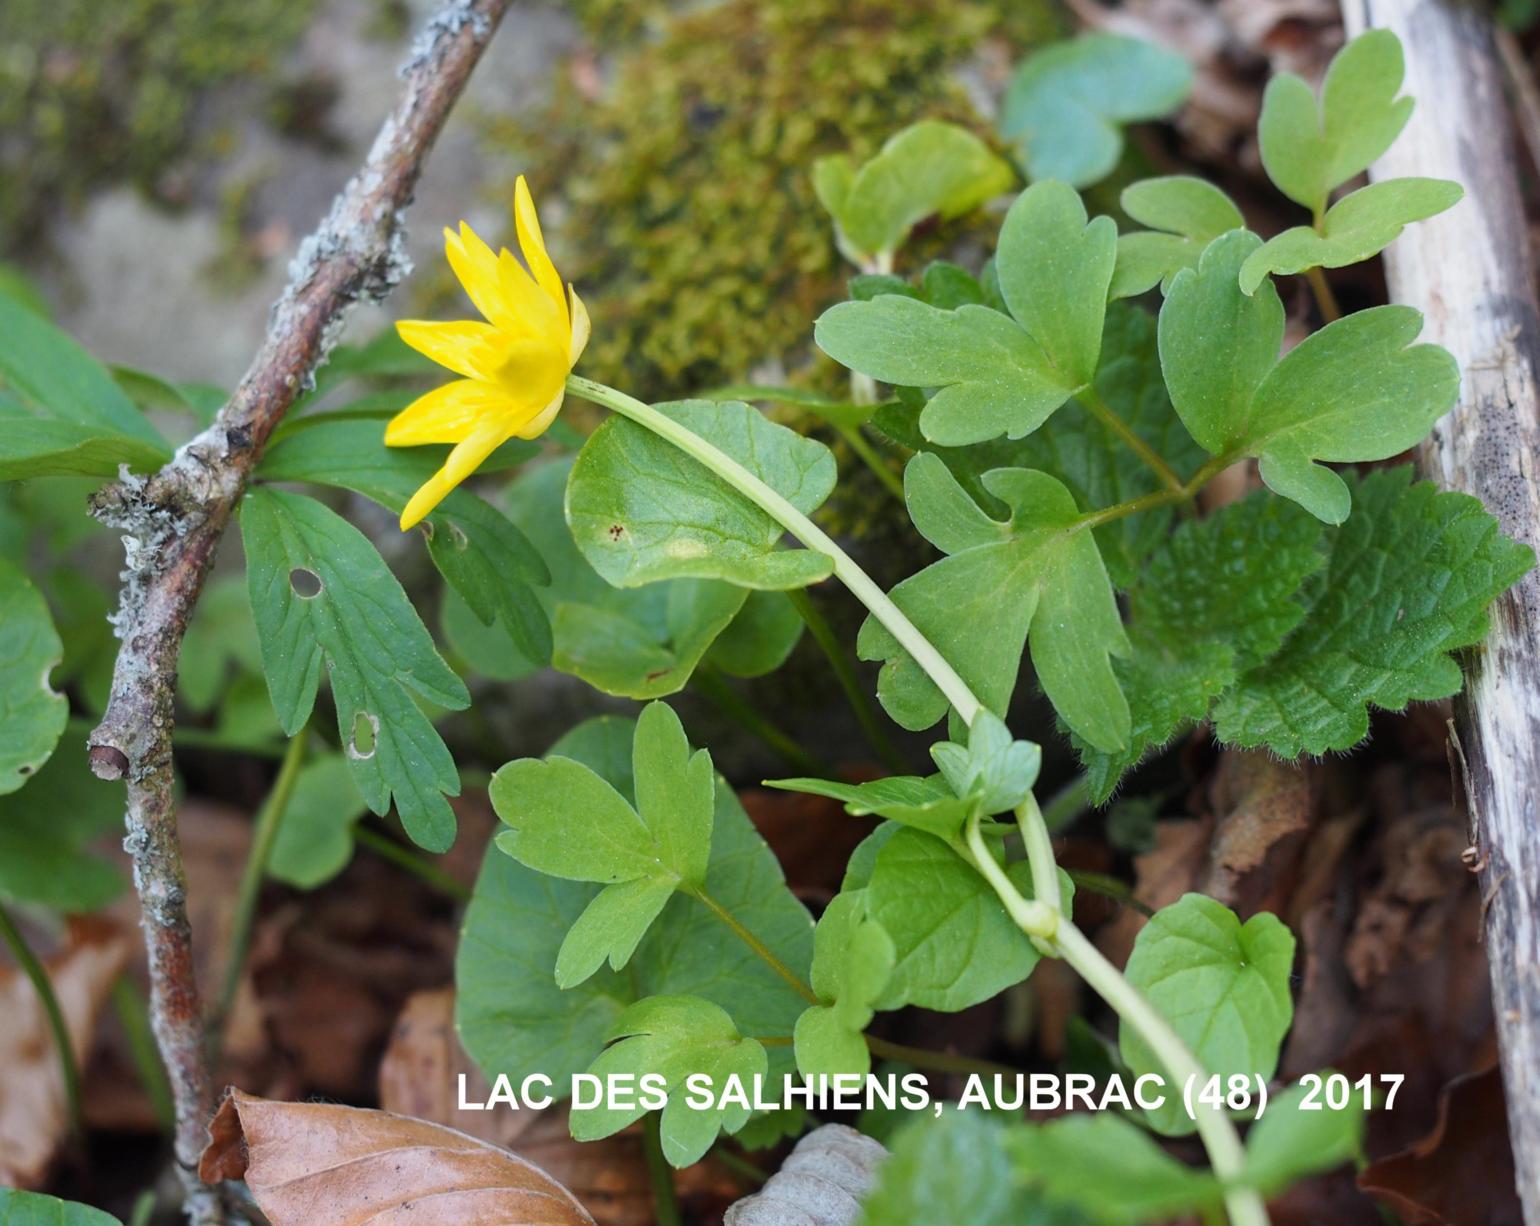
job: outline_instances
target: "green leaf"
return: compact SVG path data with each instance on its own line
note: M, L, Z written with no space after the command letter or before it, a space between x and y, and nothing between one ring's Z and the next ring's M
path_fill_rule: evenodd
M995 470L982 477L986 489L1010 508L1010 518L999 522L981 510L936 456L921 453L905 469L906 500L917 530L949 556L897 585L891 597L966 681L987 709L1003 715L1010 699L1029 629L1033 663L1043 689L1069 727L1096 746L1114 751L1129 743L1129 712L1109 662L1128 650L1111 584L1091 532L1073 529L1081 514L1067 488L1046 473L1016 469ZM930 679L879 622L869 617L857 637L860 658L885 661L879 680L879 697L889 714L904 727L919 731L944 716L948 702Z
M801 616L789 598L780 592L752 591L738 613L712 645L708 653L708 661L728 674L744 678L760 677L774 671L784 663L800 640L804 626Z
M107 1213L80 1203L62 1200L48 1195L0 1187L0 1220L8 1226L122 1226L120 1220Z
M1017 70L1004 100L1001 133L1018 145L1020 162L1029 180L1060 179L1076 187L1086 187L1106 176L1115 167L1123 147L1121 125L1160 118L1178 109L1191 89L1192 70L1183 58L1150 43L1117 34L1097 33L1050 45L1026 58Z
M1083 204L1073 189L1052 181L1031 187L1014 201L1002 228L997 261L1001 289L1015 321L986 306L967 304L949 312L910 298L887 294L868 302L843 302L823 314L815 326L815 343L839 363L884 382L907 387L938 387L921 416L920 427L926 438L941 445L960 446L1006 434L1014 439L1037 429L1067 398L1093 378L1099 356L1107 290L1116 254L1116 227L1108 217L1087 222Z
M68 714L68 700L52 688L50 676L63 659L64 649L46 601L32 580L14 563L0 557L0 659L5 661L0 677L0 795L18 790L48 760L63 733Z
M1240 1179L1270 1197L1302 1179L1334 1169L1362 1153L1366 1121L1361 1092L1351 1092L1344 1107L1333 1109L1318 1092L1309 1110L1303 1107L1307 1087L1297 1082L1272 1099L1261 1119L1254 1124L1246 1136L1246 1160ZM1319 1074L1324 1078L1335 1075L1331 1069Z
M1169 176L1139 181L1122 190L1120 205L1131 218L1150 229L1118 237L1117 260L1109 295L1113 299L1143 294L1159 283L1166 290L1172 277L1183 268L1195 267L1204 248L1214 239L1245 224L1242 214L1223 191L1202 179L1189 176Z
M955 840L973 810L974 802L956 796L940 774L930 777L894 776L857 785L818 778L796 778L766 781L767 786L827 797L844 802L848 813L854 816L876 815L893 822L932 834L949 842Z
M893 974L873 1005L885 1011L911 1005L953 1013L986 1000L1026 977L1038 961L1039 953L1011 919L979 872L938 838L901 827L889 836L877 852L865 890L866 913L886 931L895 948ZM1025 862L1016 862L1006 870L1023 894L1031 897L1030 873ZM1069 879L1061 874L1061 888L1067 901L1073 892ZM841 889L853 888L849 878Z
M750 1108L736 1104L699 1110L690 1106L684 1096L684 1080L692 1075L709 1077L713 1096L721 1096L731 1077L751 1090L755 1078L767 1075L768 1061L763 1045L740 1034L730 1014L712 1002L694 996L652 996L630 1006L618 1018L605 1037L617 1041L595 1060L589 1071L602 1078L656 1074L666 1078L669 1099L660 1116L660 1134L665 1157L675 1167L689 1166L703 1158L720 1131L735 1132L748 1122ZM571 1133L579 1141L599 1140L622 1130L647 1112L641 1105L627 1109L601 1107L572 1110Z
M226 688L232 665L254 676L262 673L261 651L246 584L240 576L226 576L208 583L199 598L182 644L177 673L178 696L195 712L209 712Z
M516 681L539 671L541 665L524 654L500 621L490 626L484 624L454 588L445 586L440 609L440 632L449 650L450 661L456 670L496 681Z
M1114 1226L1169 1220L1216 1209L1222 1198L1221 1186L1209 1172L1188 1167L1167 1153L1149 1135L1124 1118L1107 1112L1088 1115L1071 1115L1042 1125L1016 1127L1007 1136L1016 1178L1053 1201L1077 1207L1099 1222Z
M1211 453L1232 459L1257 456L1263 482L1328 523L1342 523L1351 501L1343 479L1317 461L1350 462L1389 458L1419 442L1457 399L1460 373L1452 355L1436 345L1412 345L1421 327L1421 315L1410 307L1382 306L1349 315L1321 328L1277 361L1284 316L1276 292L1267 284L1249 299L1240 289L1237 273L1260 242L1247 232L1234 232L1213 242L1197 268L1177 275L1160 314L1160 353L1173 403L1193 436Z
M422 530L435 565L484 625L501 625L524 657L543 664L551 658L551 629L532 588L550 583L550 574L537 550L513 522L475 494L464 488L453 491L423 522ZM270 480L313 482L354 491L399 514L418 487L425 483L443 462L444 447L387 448L379 423L365 419L341 418L299 423L276 442L259 464L258 476Z
M1216 734L1223 742L1248 746L1266 745L1285 758L1351 748L1368 734L1368 707L1399 711L1409 703L1457 694L1463 681L1452 652L1479 643L1488 632L1488 605L1535 565L1531 548L1507 539L1475 498L1439 491L1429 482L1413 484L1409 466L1370 474L1350 486L1354 512L1328 539L1329 558L1303 622L1273 657L1243 673L1237 685L1220 700L1215 712Z
M241 506L242 539L247 558L250 600L262 644L263 662L273 706L286 735L294 735L310 717L324 663L332 690L341 740L358 787L373 812L384 814L393 798L407 832L421 847L442 852L454 842L455 818L443 794L459 793L455 762L430 721L413 700L413 692L440 706L459 710L470 703L464 684L443 661L406 595L366 536L322 504L300 495L262 487L249 491Z
M602 578L618 587L632 587L666 578L687 577L725 580L744 588L777 590L804 586L830 575L833 563L824 555L807 549L778 550L784 530L775 520L674 444L622 417L612 416L589 437L573 466L567 489L567 520L579 549ZM835 463L827 447L770 421L745 403L693 400L653 406L739 463L807 515L821 505L835 485Z
M815 930L811 984L820 1001L799 1016L794 1032L796 1061L799 1071L806 1076L868 1073L871 1063L863 1032L873 1018L873 1006L886 986L897 954L890 936L866 914L864 891L837 894L827 907Z
M36 409L42 418L87 428L79 437L134 439L141 447L140 455L152 455L164 462L169 453L163 438L113 380L108 371L71 337L15 299L0 293L0 335L6 338L0 349L0 381Z
M1367 31L1345 45L1335 56L1326 74L1319 99L1307 83L1291 72L1275 75L1266 87L1258 130L1262 161L1273 183L1287 196L1318 215L1324 211L1330 191L1363 171L1389 148L1404 127L1415 105L1411 97L1397 97L1404 77L1404 58L1398 37L1387 29Z
M22 790L0 797L0 898L72 913L88 913L106 906L122 892L125 882L118 868L88 850L100 837L123 828L122 790L99 781L89 770L84 732L66 731L52 755Z
M888 140L878 154L855 171L845 157L822 158L814 166L815 191L837 224L843 244L858 263L897 251L917 223L938 214L944 221L967 213L1012 187L1016 179L1011 166L966 129L939 120L925 120L903 129Z
M1183 524L1151 558L1143 575L1128 594L1130 655L1113 664L1131 711L1131 736L1127 750L1109 754L1078 743L1094 802L1102 803L1112 794L1122 775L1148 752L1169 742L1179 731L1206 718L1215 699L1241 675L1274 653L1305 616L1300 585L1325 562L1320 522L1296 505L1260 490L1199 520Z
M1006 1129L975 1110L947 1110L938 1118L921 1118L905 1122L891 1142L891 1153L878 1168L876 1185L862 1203L862 1226L893 1226L897 1223L953 1223L977 1226L1058 1226L1062 1219L1050 1213L1029 1194L1017 1188L1005 1147Z
M931 747L931 754L955 795L975 799L984 813L992 815L1012 810L1026 799L1037 779L1041 763L1041 748L1036 743L1013 740L1004 722L988 710L978 713L968 731L967 746L943 741Z
M964 448L937 448L927 442L896 407L879 411L873 424L910 450L934 450L973 497L992 514L1004 514L1006 508L983 487L982 474L994 468L1020 467L1045 471L1069 488L1082 510L1093 511L1159 490L1161 481L1143 461L1091 413L1076 403L1053 415L1040 429L1020 440L997 440ZM1154 315L1130 304L1114 303L1107 310L1095 387L1113 412L1184 478L1195 472L1205 457L1173 410L1161 372ZM1164 506L1100 526L1093 531L1115 585L1126 586L1135 580L1143 560L1166 536L1173 510Z
M577 548L563 516L564 495L573 461L569 459L542 465L520 475L504 494L510 517L534 543L553 575L551 586L535 590L553 625L553 667L581 678L607 693L643 700L662 697L682 689L711 646L745 607L750 592L718 580L690 579L665 580L637 588L615 588L601 578Z
M20 406L0 404L0 481L15 481L35 477L66 475L115 478L122 464L137 472L151 472L167 459L164 447L130 436L105 433L99 424L35 417Z
M562 991L551 974L568 931L598 891L596 886L541 875L491 847L467 909L456 965L457 1025L467 1051L491 1078L504 1071L516 1080L537 1071L554 1078L558 1096L567 1093L567 1079L589 1066L625 1006L652 994L701 996L728 1010L742 1034L788 1036L808 1003L696 899L676 893L638 946L624 975L603 968L581 985ZM787 889L778 862L753 827L730 787L717 781L706 889L709 895L789 967L804 975L811 961L813 926L805 908ZM551 754L583 762L629 799L634 724L627 719L605 717L585 722L552 747ZM791 1048L775 1048L770 1053L770 1071L776 1076L793 1071Z
M1239 283L1245 293L1251 294L1268 274L1298 274L1314 267L1338 268L1360 262L1380 252L1400 235L1406 225L1442 213L1463 198L1461 185L1444 179L1400 178L1375 183L1352 193L1335 203L1326 213L1319 230L1308 226L1293 227L1269 240L1247 258L1240 270Z
M1280 1044L1293 1017L1289 984L1296 942L1286 926L1271 913L1256 914L1243 925L1231 910L1211 898L1191 893L1160 909L1138 935L1123 974L1173 1027L1206 1072L1228 1077L1239 1073L1271 1079L1276 1067ZM1186 1135L1196 1128L1183 1106L1181 1088L1168 1086L1164 1106L1145 1113L1151 1126L1165 1135ZM1136 1031L1125 1022L1120 1026L1120 1052L1133 1075L1164 1074L1163 1067Z
M268 870L273 877L301 889L313 889L335 877L351 861L354 847L352 828L367 809L346 759L342 754L328 753L310 760L299 771L270 855Z
M681 723L668 705L656 701L645 708L636 725L632 776L638 799L635 809L595 771L569 758L522 759L504 766L494 776L489 790L494 809L512 830L497 837L497 846L522 864L546 875L606 884L574 924L557 957L556 980L564 989L585 981L608 959L612 968L620 971L675 890L696 891L704 886L711 838L714 776L709 755L704 749L691 754Z

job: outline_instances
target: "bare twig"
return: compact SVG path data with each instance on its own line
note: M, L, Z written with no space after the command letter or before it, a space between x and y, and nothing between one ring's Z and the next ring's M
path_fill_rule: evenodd
M234 394L209 428L183 446L165 467L148 479L126 475L93 499L93 515L123 532L126 566L115 629L121 642L107 712L88 740L91 766L101 778L127 780L127 839L142 909L152 986L151 1015L157 1042L173 1086L177 1119L176 1153L192 1221L210 1223L224 1220L218 1194L197 1181L196 1168L214 1106L185 900L185 880L177 833L171 743L176 668L183 636L220 538L272 431L324 362L353 303L382 300L408 270L401 223L426 155L510 0L448 0L422 33L404 67L402 93L359 171L337 197L327 217L301 247L291 266L289 285L273 309L265 341Z

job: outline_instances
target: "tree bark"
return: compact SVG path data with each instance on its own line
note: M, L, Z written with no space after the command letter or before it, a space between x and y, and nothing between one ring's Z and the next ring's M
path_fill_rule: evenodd
M1517 156L1503 90L1503 72L1486 8L1443 0L1346 0L1342 7L1349 35L1374 27L1391 29L1402 39L1407 61L1406 88L1419 102L1402 138L1371 171L1371 177L1432 176L1460 181L1468 195L1452 211L1409 228L1385 253L1391 299L1420 308L1427 319L1424 336L1454 352L1463 373L1460 401L1417 452L1419 468L1442 485L1480 497L1509 536L1534 546L1540 533L1540 415L1536 415L1540 338L1526 219L1518 189ZM1468 687L1455 706L1458 753L1472 828L1472 857L1483 887L1486 935L1518 1187L1527 1222L1540 1224L1540 816L1540 574L1532 572L1494 605L1490 636L1468 659Z
M173 1088L177 1121L175 1151L190 1219L206 1224L225 1220L218 1192L200 1183L196 1171L215 1104L185 901L186 884L177 832L171 740L176 672L182 638L221 537L274 428L325 360L353 303L381 300L408 270L401 221L425 157L511 0L448 0L426 26L403 69L401 95L362 165L294 259L289 286L273 309L265 341L240 385L209 428L184 445L160 471L148 479L126 476L93 499L93 515L123 533L126 569L114 628L121 642L107 711L88 741L91 766L100 777L127 781L127 838L148 952L153 1030Z

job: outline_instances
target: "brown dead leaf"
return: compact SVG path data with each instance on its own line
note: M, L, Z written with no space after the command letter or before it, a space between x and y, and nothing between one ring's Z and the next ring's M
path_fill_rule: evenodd
M6 1020L0 1035L0 1149L0 1184L26 1189L40 1188L69 1123L63 1074L44 1009L30 981L18 968L0 966L0 1016ZM125 929L98 918L71 921L66 947L45 961L78 1064L85 1068L97 1019L133 946Z
M379 1068L379 1098L385 1110L451 1126L488 1142L517 1150L568 1187L607 1226L649 1226L653 1218L653 1205L641 1137L632 1131L591 1143L577 1143L569 1133L565 1106L538 1112L504 1107L488 1110L459 1109L459 1078L465 1076L467 1102L486 1102L490 1089L487 1081L463 1051L453 1027L454 991L450 987L414 993L402 1010Z
M1161 821L1155 828L1156 845L1152 850L1135 858L1135 896L1151 910L1156 910L1178 899L1193 888L1205 861L1213 823L1210 819ZM1126 908L1097 934L1097 942L1107 957L1120 967L1126 961L1136 936L1148 920L1134 908Z
M1197 887L1236 911L1244 919L1259 911L1282 911L1314 814L1310 769L1307 765L1282 762L1265 752L1226 750L1222 752L1209 793L1216 820L1210 843L1208 863Z
M1462 1226L1469 1222L1487 1226L1517 1226L1522 1220L1507 1129L1502 1079L1496 1066L1449 1082L1440 1094L1438 1120L1431 1132L1405 1150L1371 1164L1358 1177L1358 1186L1379 1200L1407 1226Z
M410 1221L418 1226L504 1226L511 1222L540 1226L594 1226L594 1220L570 1192L533 1163L477 1139L442 1126L384 1112L327 1104L275 1102L232 1089L211 1126L212 1141L202 1156L199 1174L207 1182L243 1178L255 1201L274 1226L349 1226Z

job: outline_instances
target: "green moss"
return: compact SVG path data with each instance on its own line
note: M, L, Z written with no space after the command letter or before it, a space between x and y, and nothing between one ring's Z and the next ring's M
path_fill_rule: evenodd
M15 250L37 239L54 210L78 203L90 191L106 183L128 181L174 198L177 189L163 181L168 170L187 153L198 101L205 90L240 77L269 77L307 24L317 0L4 0L0 22L0 207L0 251Z
M569 83L537 122L491 129L501 159L517 147L554 222L553 196L562 195L570 207L555 236L564 274L579 284L596 323L585 370L649 398L673 395L743 376L765 359L803 353L815 314L843 295L843 281L853 270L841 262L810 183L810 164L823 153L845 150L864 160L895 130L925 115L953 119L989 136L950 71L992 36L1016 51L1053 30L1048 4L1005 0L727 0L702 11L670 16L657 2L619 6L649 22L653 37L618 56L613 81L600 101L584 100ZM587 9L614 10L620 0L589 0ZM917 262L927 254L923 238L911 254Z

